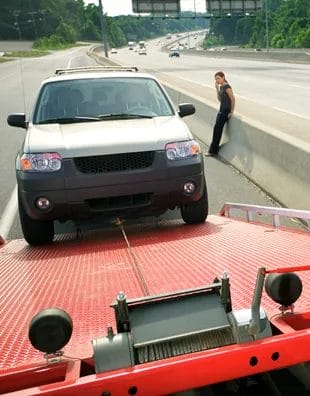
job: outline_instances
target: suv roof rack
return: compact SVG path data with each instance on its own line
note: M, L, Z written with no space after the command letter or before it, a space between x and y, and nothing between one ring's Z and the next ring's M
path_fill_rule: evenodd
M117 66L88 66L71 68L61 69L56 69L55 74L56 75L66 74L82 72L92 72L96 71L100 72L107 71L126 71L137 72L139 67L135 66L119 66L115 65Z

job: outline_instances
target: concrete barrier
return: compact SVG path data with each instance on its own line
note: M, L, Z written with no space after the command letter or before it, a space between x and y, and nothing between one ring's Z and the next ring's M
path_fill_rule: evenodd
M259 121L236 114L227 124L224 130L220 152L220 156L271 196L283 206L299 209L310 210L310 144L284 133L279 130L268 127ZM213 127L218 109L213 103L198 96L190 89L183 89L172 82L165 81L159 76L167 91L176 105L183 102L192 102L196 107L196 114L184 119L198 139L208 146L211 141ZM107 62L100 55L96 50L93 55L99 63ZM114 63L108 60L109 64Z
M233 49L229 48L227 51L223 51L217 50L213 51L199 50L201 51L193 50L184 50L183 52L187 55L202 56L212 58L220 58L224 60L233 58L238 59L265 61L292 63L309 64L310 62L310 53L309 49L305 49L285 50L271 49L267 52L265 49L256 53L253 49Z
M235 115L227 124L224 130L220 152L220 156L270 195L282 205L291 208L310 210L310 145L274 129L268 128L258 121ZM199 140L208 145L211 141L213 128L218 108L210 104L196 99L188 92L183 92L179 89L165 83L165 87L175 103L190 102L196 106L196 116L189 117L186 121Z

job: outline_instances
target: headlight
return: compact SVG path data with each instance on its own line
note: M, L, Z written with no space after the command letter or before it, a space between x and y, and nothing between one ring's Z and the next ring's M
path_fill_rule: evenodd
M189 141L188 141L172 143L167 144L165 148L166 152L166 155L169 160L175 160L187 158L196 156L201 153L201 150L199 145L195 140L191 140Z
M20 161L21 170L25 171L46 172L52 172L57 171L61 169L61 156L57 153L37 153L35 154L23 154Z

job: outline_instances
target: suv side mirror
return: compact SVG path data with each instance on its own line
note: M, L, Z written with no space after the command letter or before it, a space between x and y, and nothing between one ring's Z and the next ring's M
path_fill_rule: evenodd
M8 125L15 127L18 127L26 129L27 127L26 119L25 118L25 114L21 113L16 113L18 114L11 114L7 117L7 121Z
M196 110L194 105L190 103L182 103L184 104L179 104L179 109L178 113L180 117L183 117L194 114Z

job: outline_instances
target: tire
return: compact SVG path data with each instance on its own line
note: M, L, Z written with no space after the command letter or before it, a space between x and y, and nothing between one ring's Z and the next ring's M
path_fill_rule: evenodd
M208 215L208 203L207 188L205 184L202 196L198 201L189 203L190 204L182 205L181 208L181 215L184 222L188 224L199 224L204 223Z
M46 221L39 221L31 219L27 214L19 197L18 199L19 215L22 230L24 238L29 245L34 246L49 244L53 241L54 235L54 223L52 220Z

